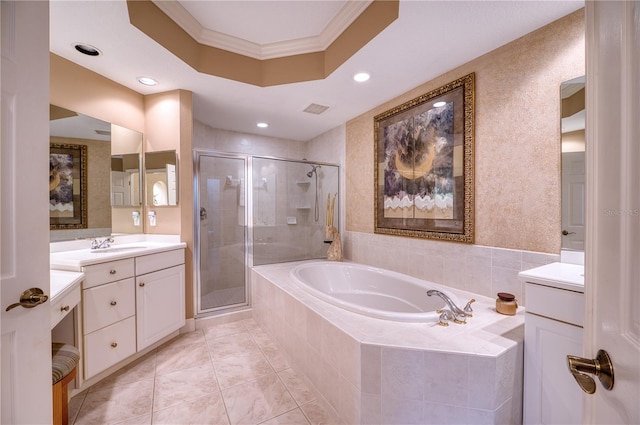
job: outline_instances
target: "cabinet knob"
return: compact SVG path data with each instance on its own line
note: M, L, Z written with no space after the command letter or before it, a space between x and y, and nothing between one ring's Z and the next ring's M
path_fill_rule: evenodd
M115 275L116 274L116 270L115 269L111 269L113 270L109 270L111 271L109 272L111 275Z
M116 306L117 304L118 303L114 300L115 301L111 301L110 304L112 306Z
M140 287L144 287L145 285L145 283L144 282L140 282L139 285Z
M70 306L67 305L60 308L62 309L59 310L64 311L69 311L70 307Z
M112 348L116 348L118 344L116 342L112 342L111 345Z

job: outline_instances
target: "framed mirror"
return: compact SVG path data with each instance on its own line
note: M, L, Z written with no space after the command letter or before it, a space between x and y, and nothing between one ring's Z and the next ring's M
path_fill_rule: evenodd
M150 206L176 206L178 203L178 161L175 149L165 151L145 152L145 182L146 204Z
M140 214L143 187L140 160L142 152L142 134L56 105L50 105L50 238L51 242L85 238L102 237L116 233L142 233L142 225L135 226L133 219L134 210ZM63 205L61 195L53 193L63 188L57 182L56 174L62 179L52 161L65 158L59 155L67 155L72 161L68 173L73 183L66 182L73 194L71 204ZM116 193L112 165L121 173L122 193ZM68 224L72 215L82 222ZM65 150L61 152L59 146L64 146ZM66 207L64 212L56 211ZM80 152L74 157L73 152ZM67 215L60 219L60 214ZM66 221L61 225L60 220Z
M562 190L561 227L562 249L583 251L585 238L585 152L586 148L585 137L585 77L583 76L561 83L561 141L562 145L561 172L562 176L561 183Z

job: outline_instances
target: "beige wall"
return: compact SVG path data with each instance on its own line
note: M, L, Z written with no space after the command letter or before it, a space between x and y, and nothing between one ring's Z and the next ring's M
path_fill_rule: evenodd
M355 232L374 233L373 162L373 117L376 115L467 74L475 71L475 243L479 245L553 253L560 251L560 105L559 88L561 82L585 74L584 39L584 12L581 10L480 57L414 89L348 122L346 128L346 230Z

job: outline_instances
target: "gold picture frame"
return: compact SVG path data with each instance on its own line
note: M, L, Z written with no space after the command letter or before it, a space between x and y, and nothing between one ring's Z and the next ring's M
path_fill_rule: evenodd
M73 229L79 229L88 228L87 209L87 145L59 144L50 144L50 172L49 181L50 197L49 201L50 223L50 230Z
M374 117L374 136L375 142L374 161L375 211L374 224L376 233L469 243L474 243L474 86L475 73L471 73Z

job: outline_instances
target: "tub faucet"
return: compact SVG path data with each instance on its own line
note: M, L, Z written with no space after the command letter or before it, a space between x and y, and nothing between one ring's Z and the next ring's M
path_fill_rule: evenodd
M472 312L470 304L476 300L471 300L464 309L459 307L444 293L438 290L428 290L427 293L428 296L436 295L443 299L449 308L449 310L442 310L442 312L449 311L453 316L454 322L459 323L466 323L466 318L472 316ZM446 319L450 319L448 316Z
M91 245L91 249L98 249L109 248L110 244L114 242L114 238L108 237L101 241L97 238L93 239Z

